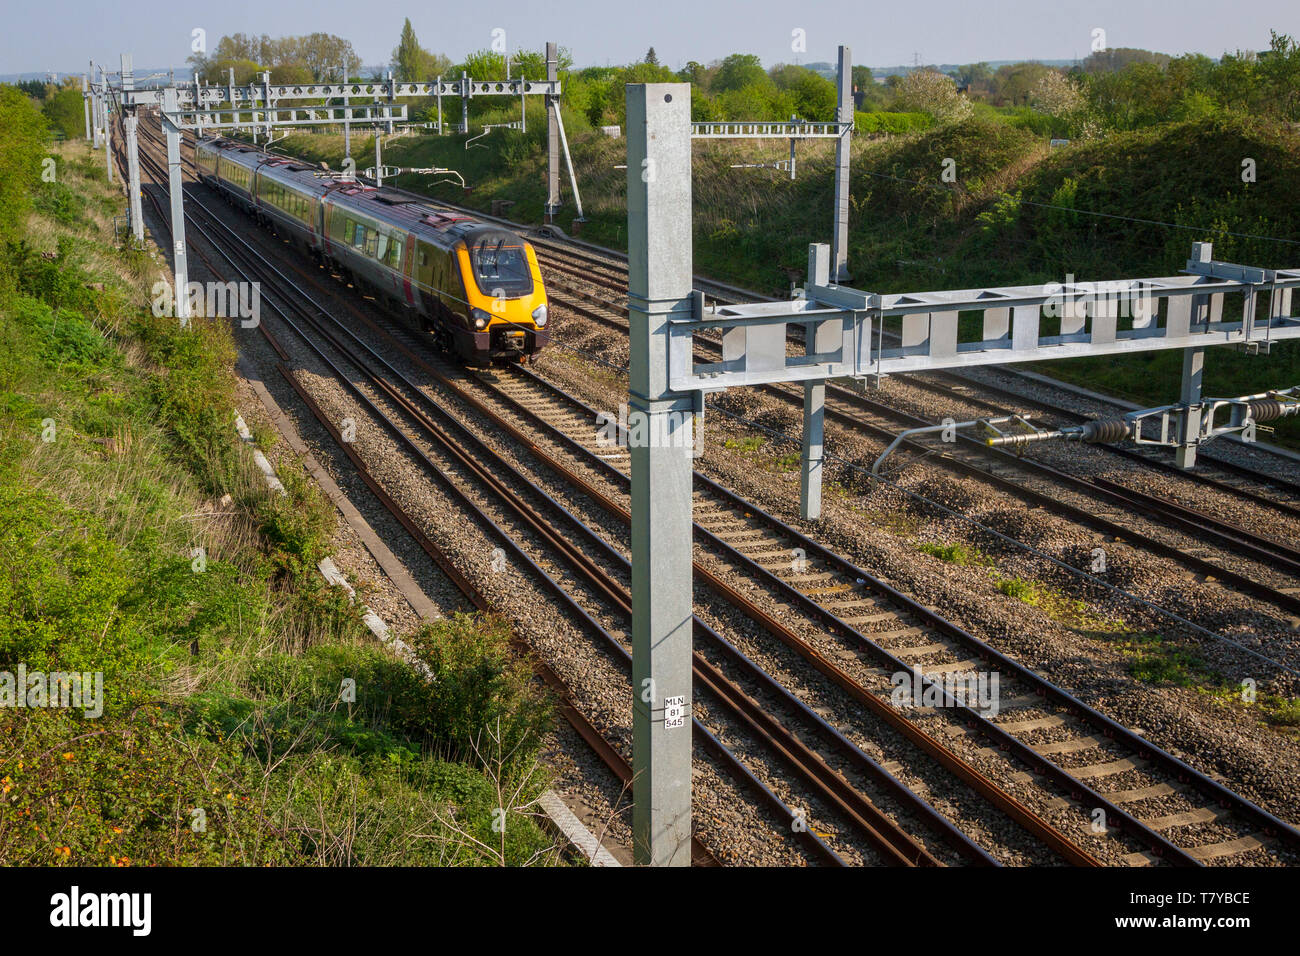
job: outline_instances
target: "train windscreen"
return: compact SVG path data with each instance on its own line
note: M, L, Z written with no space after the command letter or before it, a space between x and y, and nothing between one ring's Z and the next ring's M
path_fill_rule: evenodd
M517 297L530 294L533 289L533 281L524 247L517 237L507 234L500 234L492 236L478 237L468 243L470 258L477 285L483 294L493 296Z

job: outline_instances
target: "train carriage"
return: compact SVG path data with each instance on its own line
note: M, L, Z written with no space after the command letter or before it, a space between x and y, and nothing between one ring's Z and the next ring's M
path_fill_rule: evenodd
M537 333L547 325L547 301L533 247L516 235L468 216L446 213L399 191L355 185L329 192L324 201L327 257L372 291L416 313L442 346L470 364L534 354L541 344Z
M198 170L198 176L201 182L214 187L218 187L218 177L217 172L222 140L201 140L195 144L195 164Z
M313 167L284 158L268 158L258 167L255 198L258 215L280 235L293 241L296 246L306 252L319 255L323 252L321 215L322 211L322 197L332 188L336 188L336 179L322 177Z
M267 155L263 151L241 144L219 141L213 146L215 153L215 171L212 179L226 197L238 207L250 213L255 213L254 190L257 168ZM199 150L196 146L196 155Z

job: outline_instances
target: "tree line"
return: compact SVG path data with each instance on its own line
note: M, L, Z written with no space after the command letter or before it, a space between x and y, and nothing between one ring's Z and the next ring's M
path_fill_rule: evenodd
M1245 115L1291 123L1300 122L1300 46L1291 36L1271 30L1268 50L1229 52L1217 60L1195 52L1177 56L1132 47L1095 52L1073 67L1062 69L1035 62L1010 63L995 70L986 63L969 64L942 74L935 66L891 77L880 83L855 68L855 81L873 108L916 107L939 116L960 97L973 108L981 106L1013 116L1029 117L1032 112L1054 121L1040 126L1058 135L1088 136L1110 131L1132 130L1165 122L1205 118L1220 114Z
M1300 122L1300 47L1290 36L1273 31L1268 50L1231 52L1216 60L1200 54L1172 55L1130 47L1095 52L1071 68L1059 68L1032 61L993 67L981 61L946 71L926 66L878 80L868 66L853 67L853 85L858 131L902 132L980 115L1054 137L1087 137L1161 123L1231 113ZM693 120L833 120L837 93L825 69L781 62L766 68L758 56L739 52L706 64L693 60L677 71L662 64L652 46L641 61L620 66L593 66L575 70L570 52L561 48L559 65L566 116L581 126L622 125L625 121L625 83L686 81L691 83ZM352 80L364 69L350 41L330 33L275 38L241 33L223 36L210 53L195 53L188 61L199 78L211 83L250 83L269 70L272 82L284 84L337 81L344 70ZM423 82L458 77L462 71L477 79L544 78L546 67L542 50L477 50L458 61L423 47L407 17L388 61L374 78L390 69L397 80ZM81 113L72 93L48 92L38 81L25 81L22 90L46 104L51 124L73 136ZM426 119L431 105L417 101L410 103L413 118Z

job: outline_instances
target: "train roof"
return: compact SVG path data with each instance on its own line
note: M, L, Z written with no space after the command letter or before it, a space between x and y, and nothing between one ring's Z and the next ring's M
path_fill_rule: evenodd
M511 231L396 189L371 186L357 181L340 179L337 174L237 141L221 138L202 140L197 146L211 148L247 168L260 170L260 174L276 181L294 185L318 196L327 196L330 204L347 208L403 229L431 244L446 248L464 240L469 246L484 241L524 242L519 235Z
M259 167L259 176L288 185L318 197L328 191L338 183L338 179L333 176L324 174L315 167L285 157L272 156Z
M227 160L249 169L256 169L267 154L252 147L236 147L232 148L220 148L221 155Z
M373 217L400 227L420 238L439 246L448 247L462 240L471 245L485 239L523 242L516 233L484 222L466 214L438 207L410 194L396 190L356 184L329 192L330 203Z

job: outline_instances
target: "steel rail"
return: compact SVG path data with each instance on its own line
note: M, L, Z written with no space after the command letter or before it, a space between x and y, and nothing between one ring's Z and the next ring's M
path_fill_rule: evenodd
M779 529L813 556L839 568L846 577L860 580L894 604L982 658L1032 685L1038 695L1055 702L1109 738L1120 741L1136 755L1159 765L1178 780L1186 780L1213 802L1230 807L1291 848L1300 850L1300 834L1294 827L1153 744L943 617L754 504L696 471L694 478L710 492ZM1114 818L1126 822L1133 833L1143 836L1157 852L1184 854L1182 849L1117 807L1056 764L1038 754L974 710L965 707L969 724L988 736L1001 748L1015 751L1020 758L1074 793L1087 795L1094 805L1114 809ZM787 598L815 613L824 624L855 640L887 666L899 671L913 668L831 612L713 534L697 525L697 531ZM580 400L521 367L516 372L534 378L540 385L561 395L594 420L595 411ZM628 477L607 462L593 455L590 464L625 483Z

